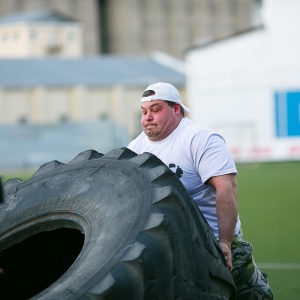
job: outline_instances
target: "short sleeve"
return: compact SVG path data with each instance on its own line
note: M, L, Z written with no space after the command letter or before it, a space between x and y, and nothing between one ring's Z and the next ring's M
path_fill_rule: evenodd
M199 174L204 184L210 177L234 173L237 174L236 166L230 153L225 142L224 138L220 135L211 131L204 136L196 135L193 140L191 146L194 163L195 168L197 169Z

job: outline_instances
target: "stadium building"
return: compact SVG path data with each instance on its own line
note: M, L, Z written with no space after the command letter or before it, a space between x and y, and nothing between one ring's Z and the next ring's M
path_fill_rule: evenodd
M264 0L262 9L263 25L237 35L190 49L187 53L186 59L187 75L187 94L191 111L191 116L194 121L210 126L223 134L236 161L264 161L300 159L300 62L299 58L300 48L300 42L298 36L300 29L299 13L300 9L300 0Z

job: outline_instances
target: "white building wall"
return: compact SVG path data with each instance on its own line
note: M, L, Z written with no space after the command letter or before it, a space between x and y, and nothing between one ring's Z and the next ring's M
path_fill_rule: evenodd
M275 107L274 93L279 91L300 90L300 39L298 38L300 30L300 22L298 16L300 9L300 0L265 0L263 8L264 27L229 39L189 51L186 57L187 67L187 90L192 119L196 122L213 128L223 134L234 157L237 161L258 160L296 159L300 158L300 137L276 138Z
M0 25L0 57L7 58L16 58L43 57L53 55L63 57L79 57L83 54L82 28L80 24L63 25L55 23L13 23L13 24Z

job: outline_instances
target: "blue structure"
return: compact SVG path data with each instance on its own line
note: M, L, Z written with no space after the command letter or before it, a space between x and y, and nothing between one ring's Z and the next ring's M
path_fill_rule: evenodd
M275 92L275 115L276 133L276 137L300 137L300 91L286 91L282 92Z

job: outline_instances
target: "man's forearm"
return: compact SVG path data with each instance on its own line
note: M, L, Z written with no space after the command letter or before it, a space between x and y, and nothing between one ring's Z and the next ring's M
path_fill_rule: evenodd
M219 241L223 240L231 244L235 229L238 216L237 193L237 185L235 179L231 181L228 181L220 188L216 190L216 206L218 222L219 230Z
M217 212L219 231L219 244L221 248L224 255L226 265L229 270L232 271L233 265L232 263L231 246L238 215L237 203L234 194L223 193L219 193L217 197Z
M219 241L225 241L230 243L231 244L237 220L238 214L237 204L236 201L232 195L229 199L229 197L225 195L221 195L217 196L217 205L216 205L218 221L219 231Z

